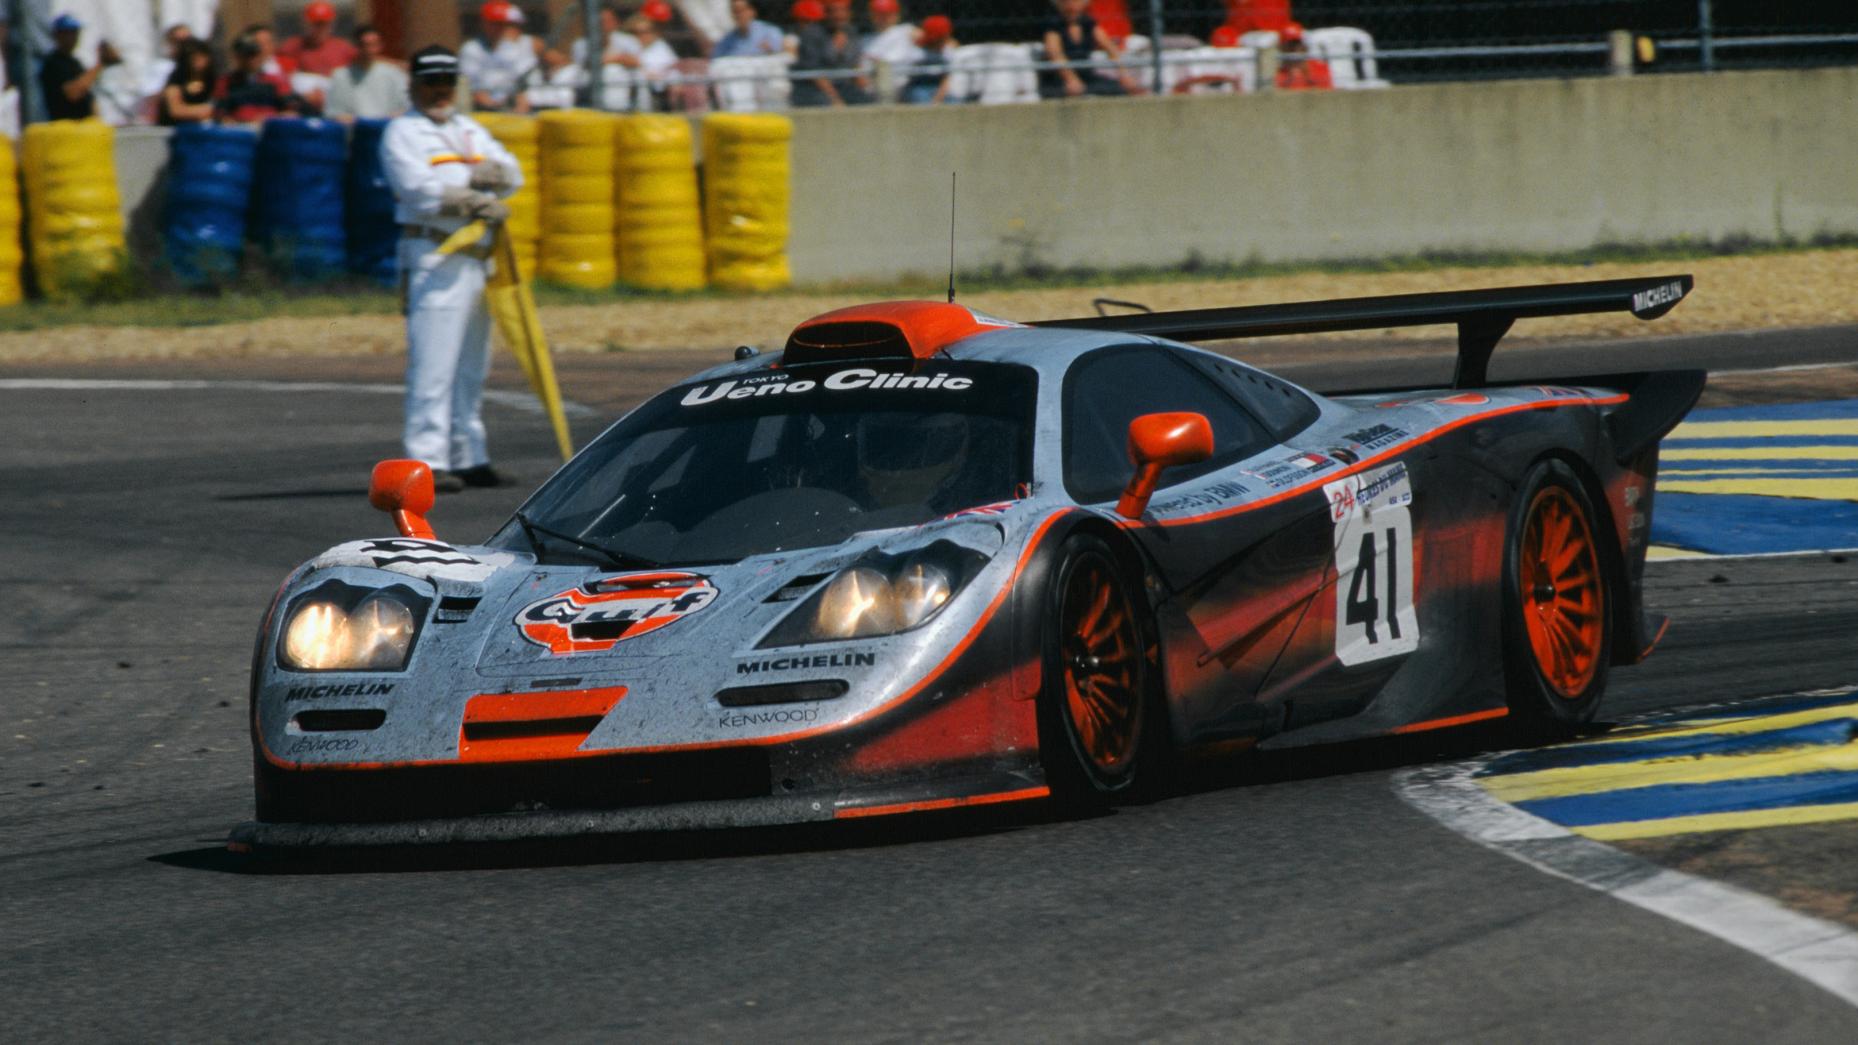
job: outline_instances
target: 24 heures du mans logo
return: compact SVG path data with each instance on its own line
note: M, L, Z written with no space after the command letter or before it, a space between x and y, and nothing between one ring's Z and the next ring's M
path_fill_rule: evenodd
M719 593L704 576L680 572L657 572L602 578L532 603L519 612L514 620L524 638L559 655L608 651L620 642L654 632L706 607Z

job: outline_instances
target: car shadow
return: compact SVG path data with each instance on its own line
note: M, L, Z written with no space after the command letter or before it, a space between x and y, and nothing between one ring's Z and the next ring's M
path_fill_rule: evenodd
M490 870L711 860L911 845L1005 833L1074 817L1041 801L980 808L929 812L879 819L719 830L637 833L509 842L312 849L284 849L237 853L221 845L168 852L147 857L150 862L186 870L245 875L308 875Z

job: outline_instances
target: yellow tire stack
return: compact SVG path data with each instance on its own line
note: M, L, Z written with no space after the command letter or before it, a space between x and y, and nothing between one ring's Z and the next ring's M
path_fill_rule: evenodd
M115 172L113 128L97 120L40 122L27 127L24 135L22 161L28 206L32 261L41 288L49 298L77 295L120 272L127 252Z
M696 177L690 123L681 117L661 115L635 115L620 119L616 156L616 233L619 280L634 287L657 290L698 290L706 285L702 208Z
M18 178L18 164L12 142L0 138L0 307L18 304L24 299L22 273L24 258L21 237L22 219Z
M613 166L619 116L575 109L545 112L540 118L540 155L542 175L542 237L539 272L542 278L559 284L588 289L606 289L617 280L614 202L616 183Z
M792 281L786 249L789 230L792 122L784 116L765 114L711 114L703 121L703 148L705 168L705 229L709 246L709 268L712 285L726 289L763 291L785 287Z
M542 235L542 186L540 152L541 128L537 119L527 116L499 113L477 113L473 118L515 156L521 168L524 186L505 201L511 210L508 226L519 265L525 278L535 274Z

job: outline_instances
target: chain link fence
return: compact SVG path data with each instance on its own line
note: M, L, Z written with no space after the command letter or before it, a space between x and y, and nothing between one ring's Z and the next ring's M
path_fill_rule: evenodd
M1353 27L1370 33L1380 77L1397 83L1505 78L1604 75L1614 68L1611 34L1622 30L1631 34L1633 69L1644 73L1858 64L1858 0L1294 0L1290 14L1306 28ZM1123 3L1090 5L1108 23L1119 5L1133 32L1153 37L1158 9L1161 34L1169 48L1211 40L1219 28L1252 12L1283 8L1285 4L1236 0L1127 0ZM1054 10L1051 0L910 0L905 5L909 18L948 15L963 42L1036 41Z

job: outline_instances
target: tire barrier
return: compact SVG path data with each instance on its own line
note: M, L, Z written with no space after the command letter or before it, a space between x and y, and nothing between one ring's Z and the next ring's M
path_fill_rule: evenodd
M41 122L28 126L23 137L22 163L28 211L32 263L41 291L53 298L79 296L120 275L126 268L126 242L115 171L113 129L99 120Z
M662 115L635 115L620 119L615 160L616 184L616 244L619 281L635 287L656 290L701 290L706 284L702 207L695 171L690 123L681 117Z
M344 196L348 164L348 133L344 124L317 119L267 119L258 145L252 218L254 235L278 273L298 279L323 280L345 270L347 261Z
M348 270L388 286L396 286L398 277L398 227L395 217L395 203L381 156L381 144L387 124L386 120L364 119L355 121L351 129L345 193L346 258Z
M709 248L710 283L724 289L762 291L787 287L792 279L786 250L789 228L792 123L787 117L767 114L711 114L703 119L703 149L705 168L704 224Z
M614 203L616 180L613 169L619 117L610 114L576 110L556 110L541 114L542 238L538 272L542 278L563 285L587 289L607 289L617 280Z
M200 124L177 126L171 139L164 237L166 258L171 269L183 282L193 285L219 284L236 276L243 253L258 139L250 130Z
M18 161L10 142L0 142L0 308L17 304L24 299L23 278L24 252L21 244L22 216L20 201Z
M542 184L540 154L541 126L535 117L501 113L477 113L472 116L480 125L514 155L520 165L524 182L523 188L505 200L511 211L508 225L519 266L526 277L535 274L542 235Z

